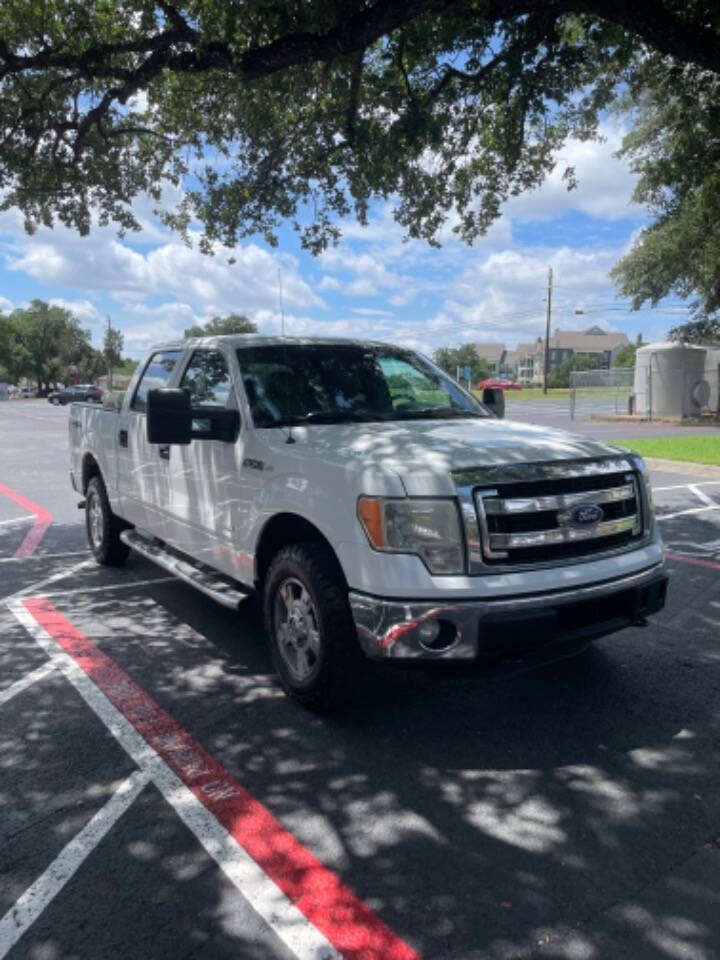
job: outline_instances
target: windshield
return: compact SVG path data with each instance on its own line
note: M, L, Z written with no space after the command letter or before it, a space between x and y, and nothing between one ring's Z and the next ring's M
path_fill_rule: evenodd
M492 416L483 406L426 359L412 352L390 347L343 344L275 344L267 346L239 348L238 355L243 381L256 427L273 427L294 424L383 421L422 419L473 418Z

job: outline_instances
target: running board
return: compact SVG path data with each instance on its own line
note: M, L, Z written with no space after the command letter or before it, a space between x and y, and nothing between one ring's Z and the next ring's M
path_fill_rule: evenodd
M246 599L250 591L243 589L240 585L234 584L217 571L206 565L184 559L158 541L150 540L134 530L125 530L120 535L121 541L138 553L163 569L189 584L227 608L237 610L242 601Z

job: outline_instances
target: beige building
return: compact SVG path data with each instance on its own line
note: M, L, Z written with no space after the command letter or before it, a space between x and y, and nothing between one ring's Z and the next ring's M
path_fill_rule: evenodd
M549 344L549 372L571 356L578 355L592 356L596 358L598 368L605 369L612 367L615 356L625 346L629 345L630 341L626 333L605 331L598 327L593 327L585 332L556 330L550 337Z
M478 356L488 361L493 376L500 376L506 352L505 343L476 343L474 346Z
M599 327L595 326L585 331L565 331L557 330L551 335L549 343L549 372L572 355L595 356L598 368L607 369L611 368L618 352L631 342L625 333L614 331L605 331ZM544 357L544 337L532 342L519 343L515 349L507 350L504 343L474 343L477 354L490 364L492 375L525 383L541 383L543 379Z

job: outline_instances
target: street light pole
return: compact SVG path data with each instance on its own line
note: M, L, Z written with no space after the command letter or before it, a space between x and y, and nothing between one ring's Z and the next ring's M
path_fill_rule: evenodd
M546 307L546 330L544 356L543 393L547 395L548 383L549 353L549 344L551 320L552 286L553 274L552 267L548 267L548 285Z

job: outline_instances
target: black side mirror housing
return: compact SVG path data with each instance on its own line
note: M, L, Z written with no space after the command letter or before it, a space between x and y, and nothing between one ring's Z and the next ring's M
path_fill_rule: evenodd
M219 440L225 442L235 442L238 436L240 428L240 416L238 410L232 409L193 408L192 413L192 429L191 433L192 439L203 440Z
M147 391L147 434L148 442L157 444L168 445L172 444L187 445L193 440L219 440L225 442L236 442L240 428L240 416L238 410L208 407L192 408L190 391L186 388L160 388Z
M192 438L192 417L191 398L189 389L159 388L149 390L147 396L147 438L149 443L166 445L171 444L189 445Z
M497 418L504 418L505 412L505 399L503 389L487 387L483 391L482 402Z

